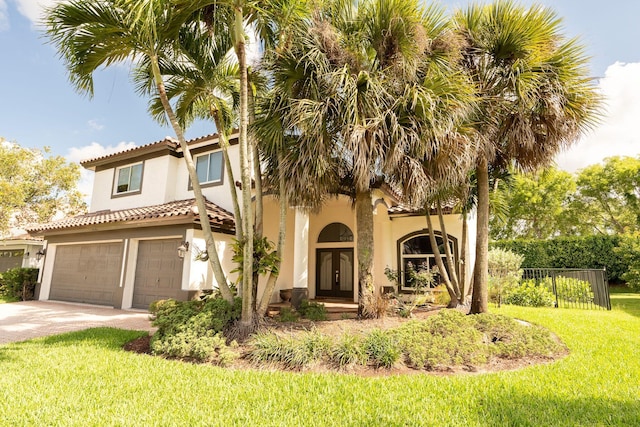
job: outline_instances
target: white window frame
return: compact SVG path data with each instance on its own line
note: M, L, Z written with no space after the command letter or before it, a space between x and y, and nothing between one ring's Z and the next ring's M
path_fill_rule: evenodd
M224 181L224 159L223 154L221 150L218 150L205 153L195 156L194 161L196 169L196 175L198 175L198 160L201 158L206 156L208 160L207 163L207 168L206 175L208 180L209 173L211 168L212 160L212 156L219 155L220 161L220 179L201 181L200 185L204 187L209 186L221 185ZM190 181L189 185L189 189L192 189L192 185Z
M115 168L113 187L112 195L114 197L127 195L138 194L142 191L143 178L144 170L144 162L139 162ZM118 184L121 170L129 169L129 176L128 185L129 189L126 191L118 191ZM140 165L140 181L139 188L135 189L130 189L131 185L131 172L135 166L137 166Z

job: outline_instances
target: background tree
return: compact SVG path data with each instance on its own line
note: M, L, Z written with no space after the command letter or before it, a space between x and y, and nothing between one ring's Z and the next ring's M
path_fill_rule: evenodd
M574 211L583 213L581 220L585 226L591 228L591 233L614 234L624 234L640 231L640 157L612 157L605 159L602 163L589 166L579 171L577 178L577 193L572 207Z
M513 174L509 185L501 186L494 190L508 207L501 215L496 215L492 212L490 219L491 239L514 239L518 238L533 239L545 239L562 235L573 235L580 226L581 221L575 216L570 206L576 190L576 183L574 177L571 173L551 167L534 173L523 174L517 173Z
M47 147L41 150L25 148L14 142L9 142L0 137L0 237L7 236L12 228L21 228L27 224L50 221L55 215L73 215L86 211L86 206L83 200L83 195L76 189L80 176L80 170L78 165L67 162L62 156L51 156Z
M489 170L505 170L511 166L528 172L549 164L557 153L575 141L583 131L595 123L599 104L594 81L588 77L587 60L582 46L574 39L566 40L561 31L561 21L553 11L543 6L521 7L510 1L499 1L489 5L472 5L465 10L457 11L454 18L457 29L465 40L463 64L475 85L480 104L473 122L477 131L477 139L482 148L479 152L476 169L478 203L477 216L476 263L474 269L474 283L471 312L487 312L488 248L489 224Z

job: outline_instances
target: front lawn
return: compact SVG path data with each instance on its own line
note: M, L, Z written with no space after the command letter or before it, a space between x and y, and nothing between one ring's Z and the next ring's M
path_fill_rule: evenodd
M18 299L2 295L0 295L0 304L5 303L15 302L19 300Z
M259 425L263 426L364 425L518 425L640 425L640 359L640 294L614 293L611 298L615 308L612 312L565 309L546 309L505 306L493 311L518 317L547 327L556 332L572 351L569 356L554 363L501 373L442 376L424 374L367 378L341 374L309 374L234 370L189 364L125 352L120 347L140 333L101 328L0 347L0 425L32 426L37 425Z

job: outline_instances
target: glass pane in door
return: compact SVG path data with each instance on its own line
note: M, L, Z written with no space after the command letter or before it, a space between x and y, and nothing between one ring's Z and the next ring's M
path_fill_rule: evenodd
M353 250L348 251L340 251L339 258L339 269L340 273L339 280L339 285L340 291L353 291Z
M331 291L333 286L332 261L333 254L330 250L326 252L320 252L319 255L319 285L321 290Z

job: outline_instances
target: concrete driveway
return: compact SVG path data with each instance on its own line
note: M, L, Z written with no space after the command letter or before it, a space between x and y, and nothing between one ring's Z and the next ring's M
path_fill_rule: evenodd
M153 331L148 316L148 312L120 310L97 306L47 301L27 301L11 303L0 304L0 345L12 342L18 342L34 338L81 330L94 327L112 327L124 329Z

